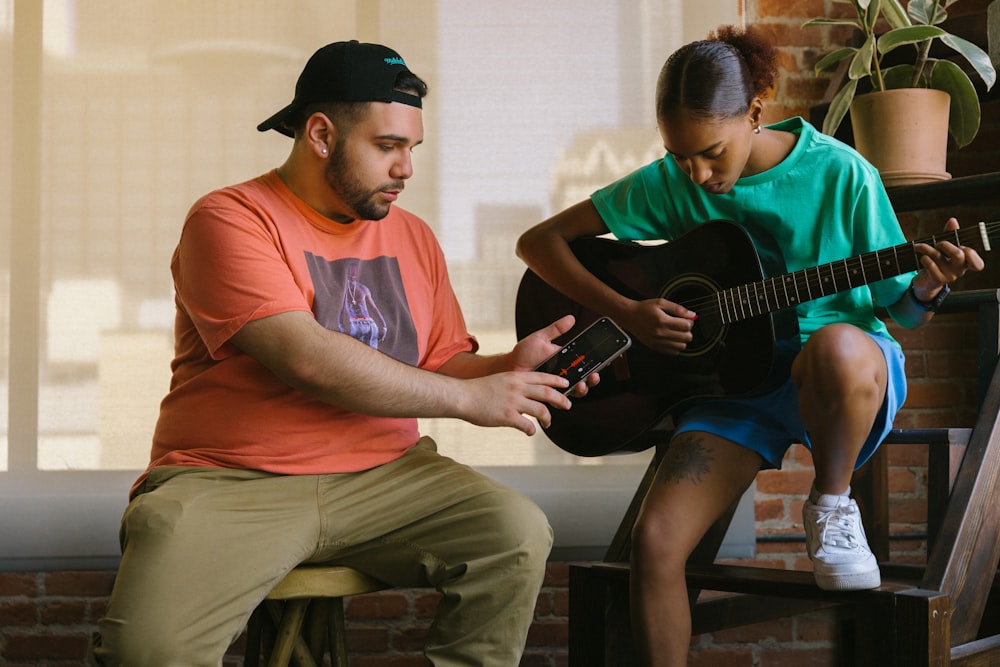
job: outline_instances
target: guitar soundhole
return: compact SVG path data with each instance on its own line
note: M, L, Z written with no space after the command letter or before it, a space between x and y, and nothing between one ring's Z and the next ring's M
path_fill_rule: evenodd
M677 278L666 285L660 292L660 297L682 305L698 314L692 331L693 339L681 356L699 356L712 349L724 337L725 327L720 318L717 294L720 288L706 276L696 275L686 275Z

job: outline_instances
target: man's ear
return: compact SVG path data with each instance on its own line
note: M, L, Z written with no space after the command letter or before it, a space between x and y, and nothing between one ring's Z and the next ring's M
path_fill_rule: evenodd
M315 112L306 121L304 131L304 137L307 144L314 153L323 158L327 157L335 144L337 139L337 128L326 114L319 112Z

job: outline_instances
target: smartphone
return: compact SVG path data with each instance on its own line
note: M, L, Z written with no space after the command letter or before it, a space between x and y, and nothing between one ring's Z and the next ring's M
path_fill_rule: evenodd
M576 384L591 374L604 368L631 347L631 340L628 334L609 318L601 317L575 337L554 355L538 366L536 370L564 377L569 380L569 387L562 393L568 393Z

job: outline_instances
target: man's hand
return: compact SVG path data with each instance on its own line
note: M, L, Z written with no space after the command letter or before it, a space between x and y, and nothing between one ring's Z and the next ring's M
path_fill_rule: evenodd
M461 419L480 426L507 426L515 428L530 436L536 432L535 423L527 417L533 417L546 429L551 423L549 406L568 410L571 406L571 400L562 393L567 384L567 380L551 374L531 371L497 373L464 381L467 389Z
M575 323L575 318L571 315L566 315L544 328L530 334L517 343L511 353L512 366L516 370L532 370L562 348L552 341L570 331ZM582 381L577 383L569 393L574 397L581 397L587 394L589 387L596 385L600 379L598 373L592 373Z

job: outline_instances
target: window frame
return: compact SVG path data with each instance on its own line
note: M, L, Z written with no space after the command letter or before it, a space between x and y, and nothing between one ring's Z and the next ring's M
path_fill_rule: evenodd
M37 469L41 335L43 319L40 265L42 255L43 135L43 5L36 0L13 0L15 27L12 40L12 126L18 129L11 140L11 162L18 161L11 174L9 266L9 341L7 471L0 471L0 535L0 572L63 569L114 569L119 559L118 528L129 490L139 470L42 471ZM580 466L483 466L479 470L525 493L539 504L549 517L557 538L552 560L601 558L645 470L645 465ZM753 542L752 506L746 522L747 503L743 504L727 542L728 554L743 553Z

